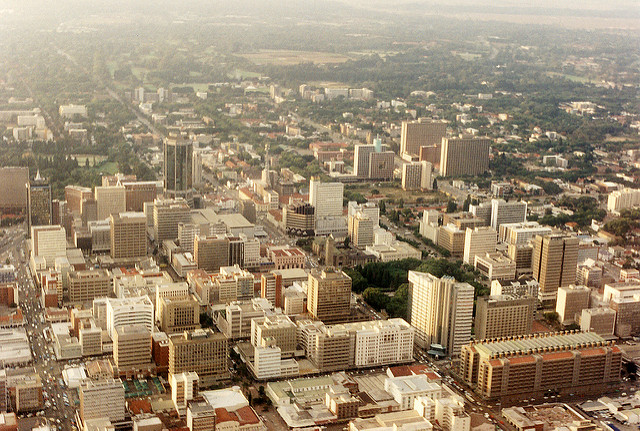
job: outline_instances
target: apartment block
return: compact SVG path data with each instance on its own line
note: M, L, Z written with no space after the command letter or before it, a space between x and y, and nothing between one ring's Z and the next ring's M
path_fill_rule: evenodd
M425 119L411 122L407 121L402 122L401 131L400 155L406 154L416 156L420 154L420 148L424 146L439 146L446 134L446 123L441 121ZM439 160L433 162L437 164Z
M438 278L431 274L409 271L409 312L411 326L416 329L416 344L423 349L430 349L434 345L438 345L446 351L447 355L454 357L459 355L461 346L467 343L471 338L474 292L474 288L467 283L459 283L450 277Z

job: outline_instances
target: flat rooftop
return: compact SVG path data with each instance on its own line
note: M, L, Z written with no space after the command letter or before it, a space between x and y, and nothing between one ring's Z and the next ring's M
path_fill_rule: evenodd
M493 341L487 340L474 345L475 349L483 356L496 357L503 354L525 353L534 349L559 348L564 350L570 348L578 348L585 345L606 343L605 339L593 332L576 332L578 333L560 334L553 334L545 336L527 336L517 339L515 338L502 341Z

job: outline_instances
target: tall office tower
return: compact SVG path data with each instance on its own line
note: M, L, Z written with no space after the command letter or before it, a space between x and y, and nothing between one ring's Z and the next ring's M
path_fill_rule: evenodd
M384 151L380 152L374 152L369 155L369 172L368 177L369 179L390 181L393 180L394 174L394 163L395 153L392 151Z
M192 182L193 186L198 186L202 184L202 175L203 169L202 154L202 150L193 150L192 159Z
M458 283L451 277L446 276L439 278L429 273L409 271L409 303L410 323L416 330L416 342L421 348L429 349L434 345L440 345L449 356L454 357L459 355L462 346L469 343L471 336L474 294L474 288L467 283Z
M178 238L178 227L179 223L187 223L189 220L190 208L185 199L177 198L179 199L155 199L153 207L153 217L154 239L159 243L167 239L173 240Z
M80 410L80 416L84 422L90 419L107 418L111 421L122 421L125 417L125 392L123 384L120 379L107 379L105 380L87 380L81 385L79 390Z
M423 119L411 122L402 121L400 155L409 154L407 155L418 156L420 153L420 147L425 146L440 145L446 134L446 123L441 121Z
M274 272L270 272L261 274L261 297L267 299L274 307L283 308L284 296L284 292L282 280L282 275Z
M51 187L47 180L40 176L39 170L34 179L27 184L27 207L28 213L27 217L28 229L29 233L32 226L51 225L52 214L51 201Z
M180 137L174 137L166 138L164 144L164 163L163 167L164 181L164 194L166 198L184 198L192 207L193 199L193 150L192 143Z
M199 321L200 311L200 306L198 300L192 295L179 298L174 298L164 297L160 298L158 305L161 311L158 316L160 323L160 327L162 331L168 334L183 333L181 332L194 330L200 327Z
M411 162L407 163L404 163L402 167L402 182L401 182L403 190L413 190L420 189L421 184L422 170L422 166L420 162Z
M513 296L503 295L496 296L480 297L477 299L475 319L475 339L479 340L527 334L531 332L533 320L536 308L537 298L532 297L518 298Z
M376 151L375 145L366 145L360 144L354 146L354 176L361 178L368 178L369 174L370 159L370 155Z
M222 235L212 236L204 236L196 235L194 243L194 259L198 268L203 269L210 272L217 271L221 268L229 265L229 242L227 237Z
M29 183L29 169L26 167L0 167L0 184L2 184L2 193L0 193L0 211L14 212L17 211L24 211L27 207L27 187Z
M95 186L95 199L97 203L97 214L98 220L108 219L111 214L118 214L126 211L126 194L124 186L118 185L114 186Z
M184 372L172 375L169 382L171 389L172 399L176 408L180 409L186 407L189 401L198 397L199 378L196 372Z
M123 298L103 298L106 302L104 317L106 329L110 337L114 337L114 333L117 327L122 326L129 326L142 325L152 334L155 325L154 314L154 305L148 295L143 296ZM98 305L99 301L94 301L94 308Z
M471 204L469 207L469 212L484 222L484 226L490 226L491 224L492 206L492 202L482 202L477 204Z
M110 217L110 229L111 257L115 259L145 257L147 252L146 216L141 212L125 212L118 214L112 214Z
M80 208L82 222L85 227L89 222L98 221L97 210L97 201L92 197L88 199L84 199L81 203L81 210Z
M141 212L144 208L144 203L149 202L153 202L162 190L162 181L122 181L121 184L125 187L126 201L126 211L132 211Z
M499 230L499 241L509 244L524 245L528 244L536 235L543 235L550 234L553 230L548 226L542 226L536 222L525 222L521 223L502 223Z
M352 279L342 271L334 268L326 268L322 271L316 270L312 270L308 277L308 293L307 310L313 317L327 323L343 320L350 315L350 306Z
M74 214L81 214L82 210L82 204L83 200L88 200L93 198L93 192L91 188L78 186L74 185L69 185L65 187L65 199L67 203L67 207L70 212Z
M476 255L484 257L488 253L493 253L496 251L497 239L497 234L494 228L488 227L477 227L475 228L467 228L465 234L465 239L463 259L464 262L470 265L474 265Z
M114 332L113 343L113 356L115 364L120 374L134 375L138 372L152 367L151 361L152 355L152 345L151 332L143 325L139 325L118 326Z
M358 248L364 249L367 246L374 245L374 227L373 220L366 215L358 211L356 214L349 216L348 223L348 228L349 236L353 245Z
M343 205L344 185L343 183L337 182L330 183L322 182L315 177L312 177L310 181L310 190L309 201L312 206L314 206L316 218L323 218L331 216L342 216Z
M45 259L47 266L53 266L54 262L57 257L66 257L66 232L64 228L60 226L33 226L31 229L31 253L32 257L39 256Z
M197 329L193 331L186 331L180 335L171 336L169 342L169 375L179 374L183 372L194 372L198 375L201 387L213 386L218 381L229 378L228 365L228 342L226 336L221 333L215 333L210 329Z
M497 231L499 231L499 229L502 224L517 223L523 223L526 221L527 203L522 201L507 202L501 199L492 199L491 204L491 227Z
M577 237L560 234L549 234L543 236L537 235L534 240L532 259L532 264L533 276L539 283L539 290L540 300L546 303L555 303L557 292L559 287L574 284L576 280L578 249L579 242Z
M349 201L347 206L348 208L348 216L353 216L357 213L361 213L365 215L370 218L373 222L374 227L379 227L380 209L378 205L374 202L370 202L359 204L354 201Z
M464 136L459 138L444 138L442 142L440 162L440 172L442 176L480 175L487 171L489 167L489 157L491 142L491 138Z
M314 216L315 210L313 206L306 202L297 202L284 207L282 212L283 218L283 224L287 232L293 235L312 235L314 230Z

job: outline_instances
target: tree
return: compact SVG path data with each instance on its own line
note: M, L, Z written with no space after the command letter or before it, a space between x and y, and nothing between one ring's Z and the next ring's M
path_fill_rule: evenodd
M432 186L433 190L437 190L437 179L434 178L433 180L433 184Z
M381 202L380 200L379 207L381 215L386 213L386 204L384 200L382 200Z
M349 248L350 244L350 238L351 237L347 236L344 241L344 246L345 248Z
M450 200L447 204L446 212L448 213L452 213L456 211L457 209L457 205L455 201L454 200Z

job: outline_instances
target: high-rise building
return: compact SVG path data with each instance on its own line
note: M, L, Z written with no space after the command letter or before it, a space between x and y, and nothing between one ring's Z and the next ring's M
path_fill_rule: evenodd
M499 230L499 241L509 244L524 245L528 244L536 235L543 235L550 234L553 230L548 226L543 226L536 222L530 221L532 222L512 223L501 223Z
M106 299L106 308L105 312L106 328L110 337L114 337L114 333L117 327L123 326L127 327L141 325L145 327L149 332L153 332L155 322L154 319L154 305L148 295L138 297L120 298L110 298Z
M357 212L356 214L349 216L348 223L348 227L349 237L351 238L351 242L355 247L363 249L374 244L374 225L372 220L367 215L360 212Z
M32 226L51 225L52 215L51 200L51 187L48 181L42 177L38 171L35 178L27 184L27 207L28 213L27 217L28 229L29 233Z
M379 152L374 152L369 155L369 172L368 179L389 181L393 180L394 174L394 163L395 153L392 151L383 151Z
M110 229L111 257L115 259L145 257L147 252L146 216L140 212L125 212L118 214L112 214L110 217Z
M420 155L420 147L425 146L440 145L446 134L446 123L441 121L422 119L421 120L412 122L406 121L402 122L400 150L400 155L406 154L416 156Z
M118 214L126 211L126 192L124 186L117 185L115 186L108 186L104 187L100 186L96 186L94 191L97 204L97 214L98 220L108 219L111 214Z
M538 235L534 238L532 261L533 276L539 283L539 293L541 301L549 303L555 303L558 288L562 286L567 286L576 282L576 278L579 240L576 237L562 234L549 234L544 236Z
M192 157L192 182L193 186L198 186L202 184L202 177L203 167L202 156L203 154L201 150L193 150Z
M467 283L458 283L451 277L446 276L439 278L429 273L409 271L409 303L410 323L416 330L416 342L421 348L430 349L437 345L451 357L458 356L462 346L470 341L471 337L474 294L474 288Z
M440 161L440 172L442 176L478 175L487 171L489 167L489 157L491 142L491 138L481 137L473 137L466 136L458 138L443 138L442 143Z
M542 396L548 391L557 391L562 394L579 393L601 393L607 385L619 382L622 362L622 351L611 342L592 332L566 333L548 333L478 341L463 346L461 356L460 374L465 382L474 388L483 398L490 399L505 397L523 399Z
M287 232L288 233L294 235L304 235L302 236L312 235L314 230L314 225L315 209L311 204L304 202L299 202L283 207L283 224Z
M107 379L105 380L87 380L81 385L79 390L80 410L80 416L83 421L91 419L106 418L112 421L122 421L125 417L125 392L123 384L120 379Z
M462 258L464 254L466 235L466 230L463 230L453 224L449 224L438 227L438 246L442 247L448 251L452 257Z
M184 199L155 199L153 206L153 216L154 238L158 243L168 239L172 240L178 238L178 227L179 223L185 223L189 221L190 207Z
M88 200L93 198L93 192L91 188L74 185L67 185L65 188L65 199L67 203L67 208L71 213L76 214L81 214L82 210L82 204L83 200Z
M96 298L109 296L109 294L112 290L112 281L111 274L105 269L97 269L93 270L71 271L68 276L69 290L69 301L74 304L79 304L91 301Z
M181 409L187 406L188 402L198 397L199 385L199 378L196 372L183 372L178 374L171 374L169 382L171 389L172 399L177 409Z
M577 322L583 310L589 308L589 303L591 290L587 287L583 286L568 285L570 286L562 286L558 288L556 307L556 311L559 317L559 322L566 326Z
M261 274L261 297L267 299L274 307L283 308L284 292L281 275L273 272Z
M325 322L332 322L343 320L350 315L350 306L352 279L342 271L331 268L326 268L322 271L316 270L312 270L308 277L308 295L307 308L309 313L315 318Z
M66 257L66 232L64 228L60 226L32 226L30 231L31 235L31 253L32 257L39 256L45 259L47 266L53 266L56 257Z
M166 198L183 198L192 205L193 197L193 150L192 143L183 139L182 137L170 137L165 139L164 146L164 163L163 167L164 181L164 193Z
M29 182L29 167L0 167L0 184L2 184L2 193L0 193L0 211L12 212L19 211L24 211L27 207L28 196L27 195L27 189Z
M152 344L150 331L143 325L136 325L120 326L115 329L113 340L113 354L114 362L120 374L135 375L136 371L147 370L151 368L151 350Z
M533 297L518 298L513 296L503 295L498 296L478 297L476 305L475 324L474 329L475 339L478 340L527 334L531 332L536 306L537 298Z
M619 216L621 210L628 209L640 206L640 189L623 188L624 189L611 192L608 197L607 210Z
M467 228L465 234L465 239L463 259L464 262L470 265L474 265L476 255L483 256L487 253L492 253L496 251L497 239L497 234L494 228L488 227L478 227L474 228Z
M189 370L198 374L201 387L208 387L221 380L228 378L228 342L226 336L220 333L215 333L210 329L196 329L198 330L184 332L183 334L170 337L169 352L169 375L175 375Z
M313 176L310 181L310 196L309 194L310 203L315 209L316 219L332 216L342 216L343 206L344 184L339 182L335 182L329 183L323 182Z
M376 150L375 145L366 145L360 144L354 146L354 176L361 178L369 178L370 157Z
M198 268L203 269L210 272L217 271L222 267L229 265L229 242L227 237L222 235L208 236L204 236L196 235L194 243L194 259Z
M526 219L527 206L526 202L520 201L507 202L501 199L493 199L491 202L491 227L497 231L499 230L502 224L511 223L524 223Z
M126 203L126 211L142 212L144 208L144 203L149 202L154 202L158 195L162 191L163 183L160 181L124 181L120 183L125 187Z
M433 164L427 161L420 161L418 162L410 162L403 164L402 171L402 188L405 190L413 190L418 189L427 190L431 190L433 186Z
M191 331L200 327L199 321L200 317L200 305L196 298L192 295L186 297L173 299L166 297L160 298L160 307L162 311L160 314L160 327L162 331L168 334L180 333L186 331Z
M186 419L187 425L190 431L208 431L215 429L217 416L214 408L205 400L193 400L188 403Z
M581 313L579 321L581 330L585 332L594 332L601 336L610 336L614 334L616 318L616 313L613 309L607 308L593 308L589 309L583 309Z

